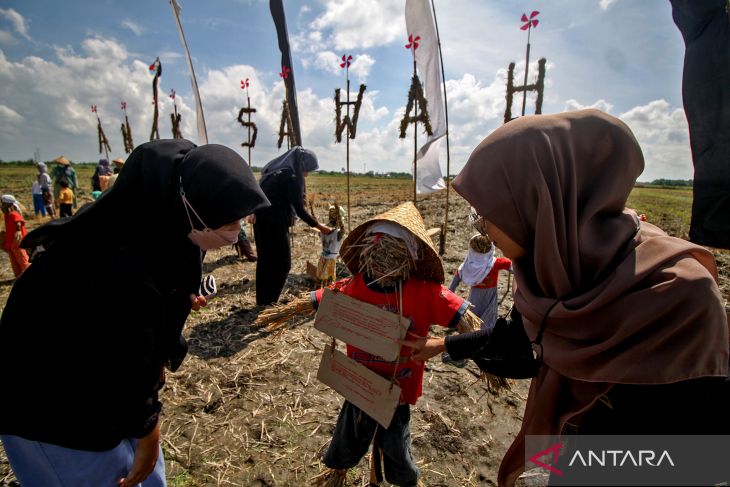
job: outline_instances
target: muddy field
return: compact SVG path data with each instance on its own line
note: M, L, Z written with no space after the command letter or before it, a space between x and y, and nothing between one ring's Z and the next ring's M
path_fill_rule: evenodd
M184 330L191 350L179 372L168 375L168 383L161 396L164 406L162 429L168 480L170 486L303 486L323 468L320 458L328 443L343 399L315 378L326 336L313 329L311 320L299 320L287 331L271 334L252 324L260 310L255 305L255 264L239 261L233 249L227 248L208 253L204 270L217 278L219 294L208 307L191 315ZM477 378L478 370L473 364L461 369L446 365L435 359L430 362L424 380L424 395L412 410L413 451L426 486L471 486L494 485L500 459L518 429L529 382L514 381L511 392L494 394ZM351 219L352 227L410 197L410 181L404 180L352 178ZM320 246L318 237L300 222L294 229L293 264L282 302L313 287L305 274L306 260L316 261ZM444 265L449 274L461 262L471 230L465 223L467 204L452 192ZM315 213L323 221L328 202L346 203L343 177L313 175L308 178L309 192L315 194ZM444 194L420 198L419 207L429 228L444 222ZM686 235L686 222L677 223L669 210L663 219L661 207L640 207L638 200L631 203L657 224L666 223L673 235ZM4 304L12 284L12 275L6 257L0 260L0 304ZM17 485L0 449L0 486ZM729 254L717 253L721 265L723 296L728 296ZM369 470L365 460L350 473L351 485L361 485ZM0 171L2 192L13 191L16 175ZM500 297L505 292L507 274L500 277ZM347 271L340 263L337 270L345 277ZM511 301L508 296L502 307L505 312ZM465 296L468 290L462 286L458 292ZM29 219L31 228L39 222ZM30 197L20 199L30 204Z

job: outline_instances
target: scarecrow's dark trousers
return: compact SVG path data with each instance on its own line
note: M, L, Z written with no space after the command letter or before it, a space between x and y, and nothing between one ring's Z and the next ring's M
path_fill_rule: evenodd
M258 259L256 267L256 299L257 305L269 305L277 302L284 286L291 267L291 253L288 228L286 224L281 225L270 222L257 222L254 226L254 234L258 255Z

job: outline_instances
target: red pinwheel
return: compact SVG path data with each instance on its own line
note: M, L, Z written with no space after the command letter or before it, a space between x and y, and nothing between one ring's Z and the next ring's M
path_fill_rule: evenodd
M409 40L409 44L405 45L405 48L414 50L418 48L419 47L419 43L418 42L421 38L420 36L416 36L415 39L412 34L410 34L408 40Z
M285 81L288 77L289 73L291 73L291 69L285 66L282 66L282 72L279 73L280 77L284 79Z
M539 11L532 11L528 19L527 15L523 13L521 20L522 22L526 22L521 28L523 31L529 28L533 28L538 26L539 20L534 18L539 14Z
M97 113L97 106L95 105L91 105L91 112L93 113Z
M244 79L246 80L241 80L241 89L245 89L249 87L250 83L249 82L249 78Z
M352 60L352 56L350 55L346 55L346 54L342 56L342 63L340 63L340 67L343 68L349 68L350 64L351 64L350 61Z
M174 100L175 100L176 94L175 90L173 88L170 92L169 97Z
M126 107L127 105L125 101L122 101L121 104L121 108L122 110L126 110Z

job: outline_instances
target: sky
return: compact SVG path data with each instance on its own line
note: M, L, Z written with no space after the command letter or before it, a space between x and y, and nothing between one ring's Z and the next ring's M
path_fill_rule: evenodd
M529 82L536 80L538 58L547 58L543 114L594 107L620 118L630 126L644 150L646 166L639 180L693 178L686 118L682 107L681 86L684 45L667 0L434 0L442 47L449 121L451 174L457 174L479 142L503 123L508 64L516 62L515 80L523 80L527 34L521 29L520 15L538 10L540 23L531 33ZM148 141L152 125L152 76L148 68L158 55L162 63L159 128L162 137L170 137L173 101L167 94L174 88L184 136L197 143L195 106L189 74L170 5L167 0L76 0L65 2L46 0L0 0L0 160L29 160L37 150L46 162L62 154L74 161L93 161L99 158L95 115L89 106L96 105L114 157L124 156L120 126L124 116L119 104L125 100L135 145ZM355 137L350 144L351 171L410 172L413 156L412 127L405 139L398 139L398 128L405 109L412 71L404 14L405 0L285 0L304 146L318 153L321 169L338 171L345 166L345 143L334 143L334 89L345 89L345 71L338 65L343 54L353 55L350 76L353 99L361 82L367 85ZM258 137L250 159L259 167L284 150L276 147L284 92L276 33L266 0L180 0L182 22L201 93L209 142L228 145L247 159L246 132L236 119L247 98L239 83L247 77ZM441 171L446 174L446 144L442 144ZM513 115L521 112L521 96L515 96ZM527 114L534 113L534 96L528 96Z

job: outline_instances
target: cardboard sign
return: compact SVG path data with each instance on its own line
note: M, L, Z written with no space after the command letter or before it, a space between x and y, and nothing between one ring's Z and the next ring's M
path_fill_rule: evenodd
M377 355L388 361L395 361L399 356L401 346L396 341L405 337L410 322L407 318L401 318L396 314L382 309L374 305L360 301L340 293L325 289L318 307L314 325L316 329L372 354Z
M333 349L328 345L324 350L317 376L319 380L333 389L384 427L388 428L399 403L401 388L362 365L351 359L341 352Z

